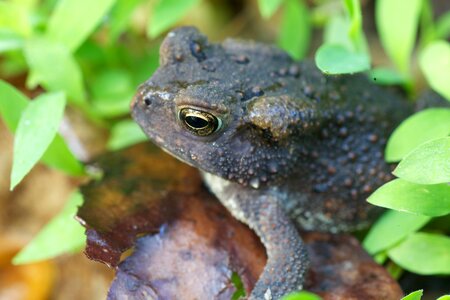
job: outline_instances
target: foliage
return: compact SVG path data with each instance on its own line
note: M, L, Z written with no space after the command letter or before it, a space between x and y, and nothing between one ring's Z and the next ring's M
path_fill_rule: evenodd
M39 160L48 166L61 170L71 176L86 176L83 166L70 151L63 138L57 131L66 105L80 112L110 133L107 149L116 150L144 140L145 136L136 124L128 118L129 103L137 86L149 77L158 65L158 51L161 35L202 5L203 1L147 0L50 0L36 1L10 0L0 2L0 53L4 59L0 60L0 72L5 78L27 73L27 89L43 88L45 92L31 101L19 91L4 81L0 81L0 115L6 125L15 135L13 172L11 187L15 186ZM290 0L257 0L262 19L267 20L280 16L277 44L297 59L303 59L309 51L312 30L316 27L323 28L323 43L315 53L316 64L324 73L337 74L364 72L377 84L400 85L411 98L417 93L420 83L412 65L418 65L431 88L450 101L449 79L450 45L446 40L450 35L450 11L434 21L430 3L426 0L376 0L375 16L381 44L394 66L379 66L371 70L371 56L362 27L361 7L358 0L323 0L309 6L310 1ZM436 217L445 218L450 210L449 196L450 160L450 108L431 108L415 114L403 122L390 137L386 150L386 161L400 162L394 173L399 178L378 189L368 200L373 204L391 208L371 229L363 242L367 250L381 260L390 259L403 268L414 272L430 274L448 274L448 257L441 255L443 247L448 247L448 227L434 225ZM80 249L82 242L79 237L65 249L56 247L50 252L45 241L51 241L61 228L73 226L73 219L57 216L36 238L34 242L19 255L15 262L25 262L45 258L67 251ZM434 257L425 257L427 251L418 251L425 243ZM33 155L26 155L25 151L32 144L34 151ZM409 294L403 299L415 299L421 295Z

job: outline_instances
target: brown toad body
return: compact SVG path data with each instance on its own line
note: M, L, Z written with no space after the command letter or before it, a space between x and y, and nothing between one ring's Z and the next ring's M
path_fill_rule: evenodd
M367 195L390 178L390 167L383 161L383 151L387 138L393 129L411 110L399 97L370 83L364 75L330 76L324 75L310 62L295 62L284 52L272 46L229 39L220 44L211 43L193 27L183 27L170 32L161 46L160 68L140 88L132 105L132 115L152 141L171 154L202 171L207 185L233 215L253 229L266 247L268 262L251 295L250 299L278 299L284 294L301 288L308 262L297 228L335 232L360 228L368 224L378 210L366 203Z

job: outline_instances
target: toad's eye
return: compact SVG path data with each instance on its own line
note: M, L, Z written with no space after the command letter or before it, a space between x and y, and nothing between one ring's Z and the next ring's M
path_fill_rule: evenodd
M202 111L195 109L188 108L184 108L179 111L178 116L183 125L191 132L199 136L207 136L215 132L220 128L222 123L221 120L210 113Z

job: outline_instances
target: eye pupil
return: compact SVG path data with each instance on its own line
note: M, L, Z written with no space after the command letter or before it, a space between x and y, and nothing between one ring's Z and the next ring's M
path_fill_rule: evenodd
M202 118L194 116L186 116L185 121L187 124L194 128L200 129L205 127L208 126L208 121Z
M207 136L215 132L220 128L222 123L220 119L216 117L211 113L195 109L188 108L184 108L180 110L178 115L179 119L186 129L192 133L199 136Z

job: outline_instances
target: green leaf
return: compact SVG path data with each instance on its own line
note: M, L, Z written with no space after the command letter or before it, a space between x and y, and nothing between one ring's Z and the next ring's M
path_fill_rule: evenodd
M394 70L389 69L385 68L376 68L371 70L370 70L368 75L371 80L375 83L381 85L401 85L406 83L406 79L400 74Z
M63 93L49 93L38 96L34 101L30 102L23 112L18 125L14 141L14 150L13 165L11 175L11 190L15 187L40 159L56 135L59 125L63 116L65 104L66 101Z
M233 284L236 290L233 294L231 298L231 300L238 300L245 297L246 295L245 289L243 284L242 280L237 272L233 272L232 274L231 281Z
M26 97L10 84L0 79L0 114L3 120L8 128L11 132L15 132L20 119L21 115L23 111L27 106L29 101Z
M126 120L118 123L113 126L111 130L111 135L108 141L107 149L113 151L121 149L136 144L140 142L147 141L148 139L141 129L134 121L130 120Z
M283 1L284 0L258 0L258 4L260 12L263 17L264 18L268 19L269 18L275 13Z
M450 295L444 295L440 297L435 300L450 300Z
M424 143L415 149L404 158L396 168L393 173L396 176L411 182L422 184L450 183L450 137L444 137Z
M446 184L423 185L412 183L401 179L397 179L385 184L374 192L368 199L367 201L375 205L402 211L430 216L442 216L450 213L450 185Z
M52 168L63 171L65 173L72 176L80 176L85 175L85 171L84 167L75 157L70 150L62 137L58 133L55 137L43 155L41 161L46 165Z
M0 80L0 115L10 131L14 133L18 125L22 113L28 105L29 101L25 96L12 86L5 82ZM58 134L57 135L41 158L42 162L48 166L61 170L70 175L77 176L84 174L84 167L73 155L65 143L62 137Z
M41 231L34 237L32 241L13 258L13 265L25 264L52 258L65 253L76 253L83 249L86 239L85 230L74 218L76 214L78 206L82 205L83 199L79 192L74 192L65 206L60 213L47 223Z
M425 142L435 139L447 136L450 134L450 109L446 108L430 108L417 113L404 120L395 130L389 139L386 147L385 158L387 162L395 162L400 160L403 158L414 149Z
M24 37L30 36L32 32L31 19L29 18L28 11L27 7L14 3L10 2L0 1L0 28L5 28L10 30Z
M436 34L435 32L437 39L445 39L450 36L450 12L447 12L436 21L436 30L435 28Z
M439 234L423 233L419 232L411 235L404 241L402 243L388 251L389 257L396 263L408 271L423 275L450 274L450 257L449 253L450 245L450 238Z
M427 80L432 88L448 100L450 101L450 85L448 80L450 77L450 44L445 41L442 40L433 42L426 47L421 54L419 58L420 66Z
M42 84L48 91L64 91L69 99L72 103L80 105L85 101L85 97L82 74L79 66L72 55L66 47L61 44L56 44L44 39L32 39L26 43L25 50L25 56L32 73L31 77L36 81Z
M351 51L355 51L356 50L350 37L348 33L350 26L350 21L345 17L338 14L332 16L326 24L324 31L324 43L327 44L340 45L347 49Z
M382 215L374 224L370 229L363 242L363 246L370 254L374 254L389 248L396 244L407 236L423 227L431 218L427 216L418 215L391 210L389 210Z
M416 291L415 291L409 294L402 298L400 299L403 300L421 300L423 294L423 290L418 290Z
M283 297L282 300L321 300L321 297L310 292L305 291L301 291L299 292L295 292Z
M181 1L177 0L159 0L153 9L153 13L151 19L149 23L147 32L152 39L156 37L168 29L181 19L182 17L186 15L189 10L198 3L198 0L185 0Z
M362 32L362 15L359 0L344 0L344 5L345 3L346 10L349 15L350 19L349 35L354 42L356 42L359 38Z
M395 1L389 0L377 0L375 10L376 23L381 42L386 52L401 73L405 76L410 76L410 59L416 38L422 0L399 0Z
M315 60L316 64L320 70L326 74L338 74L355 73L365 71L370 68L370 64L368 56L366 54L353 52L347 49L340 45L336 45L324 44L317 51L315 56Z
M51 40L64 45L72 52L76 50L87 38L95 29L115 2L117 0L98 0L94 1L88 0L59 0L55 9L48 22L47 35Z
M302 1L294 0L288 0L284 7L284 15L282 20L280 32L278 41L278 45L289 53L293 57L296 59L301 59L306 55L309 47L311 35L311 28L309 11Z
M23 40L20 36L15 33L11 31L0 28L0 53L13 50L17 50L21 48L23 45Z
M143 0L117 0L116 3L112 9L110 16L110 40L115 41L125 30L128 24L129 19L139 4L143 2Z

